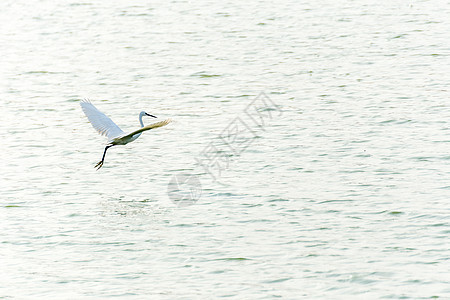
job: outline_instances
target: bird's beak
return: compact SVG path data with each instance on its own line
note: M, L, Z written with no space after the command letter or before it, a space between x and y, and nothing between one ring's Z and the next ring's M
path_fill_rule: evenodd
M145 112L146 115L154 118L158 118L156 116L146 113Z

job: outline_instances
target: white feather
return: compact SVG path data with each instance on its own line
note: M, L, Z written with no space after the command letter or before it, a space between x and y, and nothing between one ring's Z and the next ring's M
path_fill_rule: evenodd
M108 142L109 141L115 138L124 134L124 132L108 117L103 113L96 108L89 100L86 99L80 102L83 111L94 128L99 134L104 135L108 138Z

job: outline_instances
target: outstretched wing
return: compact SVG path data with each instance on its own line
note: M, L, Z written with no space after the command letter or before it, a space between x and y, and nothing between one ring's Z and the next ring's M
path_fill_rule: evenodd
M89 100L86 99L80 102L83 111L94 128L96 130L102 135L104 135L110 140L125 133L108 117L103 113L98 110Z
M136 130L126 135L121 137L121 138L125 138L125 139L137 134L139 134L145 131L156 128L164 126L168 124L173 121L170 119L166 119L166 120L151 124Z

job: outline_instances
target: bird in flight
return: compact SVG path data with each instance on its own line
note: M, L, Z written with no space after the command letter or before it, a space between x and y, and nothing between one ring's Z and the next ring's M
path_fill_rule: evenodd
M129 133L124 132L108 117L94 106L89 100L85 99L80 102L81 108L94 128L99 134L104 135L108 138L108 141L103 154L102 160L96 164L94 168L100 169L103 165L106 153L109 148L118 145L125 145L135 140L145 131L164 126L170 123L172 119L167 119L150 125L144 126L142 119L145 116L149 116L154 118L158 118L156 116L149 114L144 111L140 112L139 117L141 128Z

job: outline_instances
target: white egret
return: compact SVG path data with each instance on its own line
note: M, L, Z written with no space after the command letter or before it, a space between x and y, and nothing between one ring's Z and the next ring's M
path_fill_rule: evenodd
M156 118L156 116L147 113L143 110L139 115L139 120L141 128L130 133L126 134L108 117L94 106L89 100L86 99L80 102L83 111L94 128L99 134L104 135L108 138L108 142L103 154L102 160L96 164L94 168L100 169L103 165L106 153L106 152L110 147L118 145L125 145L135 140L145 131L164 126L170 123L172 119L168 119L150 125L144 126L142 119L144 115Z

